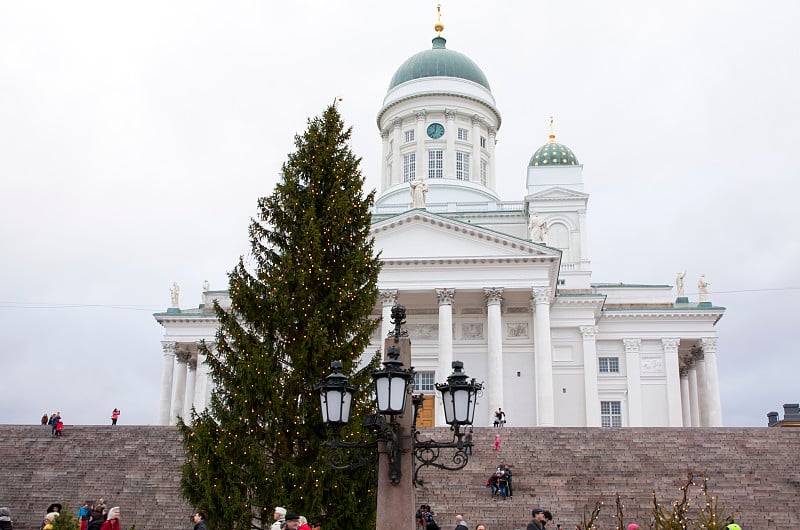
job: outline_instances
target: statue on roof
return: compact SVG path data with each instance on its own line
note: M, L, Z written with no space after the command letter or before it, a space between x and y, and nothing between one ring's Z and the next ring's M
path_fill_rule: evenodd
M676 277L676 281L677 297L685 297L685 292L684 279L686 274L686 270L682 273L678 272Z
M426 194L428 191L428 186L424 180L416 179L409 182L412 199L412 208L425 208L426 204Z
M173 281L172 286L170 290L171 300L171 306L169 307L175 308L179 308L179 294L180 290L179 286L177 282Z
M704 274L701 274L698 282L698 286L699 302L709 302L709 292L708 287L710 284L706 279Z
M532 212L529 223L530 236L531 240L537 243L546 243L546 239L548 227L546 221L542 218L541 218L537 212Z

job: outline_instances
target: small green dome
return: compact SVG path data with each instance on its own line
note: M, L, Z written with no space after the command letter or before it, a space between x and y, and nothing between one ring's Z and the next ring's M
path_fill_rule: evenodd
M473 61L463 54L445 48L446 39L437 35L433 40L433 48L416 54L404 62L396 71L390 83L389 90L407 81L427 77L439 77L439 76L460 78L472 81L481 85L487 89L491 90L485 75Z
M551 141L539 148L530 159L529 166L563 166L578 165L579 163L576 157L570 148L551 139Z

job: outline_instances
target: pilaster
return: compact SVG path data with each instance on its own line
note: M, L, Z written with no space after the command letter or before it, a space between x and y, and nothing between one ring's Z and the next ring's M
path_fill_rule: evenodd
M710 427L721 427L723 424L722 420L721 405L717 365L717 345L718 339L715 337L701 338L701 346L704 352L706 367L706 386L709 416L708 418Z
M641 394L640 371L640 356L641 338L628 338L623 340L626 354L626 374L628 390L628 426L635 427L642 426L642 411Z
M579 327L582 336L585 392L586 427L601 427L601 415L598 382L598 363L596 345L596 337L599 327L592 325Z

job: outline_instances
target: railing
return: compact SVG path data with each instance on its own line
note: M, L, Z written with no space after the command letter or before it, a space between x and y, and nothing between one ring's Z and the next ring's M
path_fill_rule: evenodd
M512 201L510 202L464 202L442 203L430 203L425 206L426 210L433 213L464 212L475 211L522 211L524 208L524 202L520 201ZM372 212L377 215L397 214L402 213L410 209L409 205L394 205L386 205L376 206Z

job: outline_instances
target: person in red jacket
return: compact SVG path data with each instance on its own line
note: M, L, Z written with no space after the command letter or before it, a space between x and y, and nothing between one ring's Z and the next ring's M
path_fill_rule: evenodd
M120 524L119 520L120 514L120 507L112 507L108 512L106 520L101 527L101 530L120 530Z

